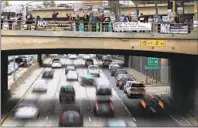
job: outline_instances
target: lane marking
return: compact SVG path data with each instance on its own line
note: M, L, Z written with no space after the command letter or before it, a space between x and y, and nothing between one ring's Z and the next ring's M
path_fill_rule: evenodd
M24 101L25 96L30 92L32 87L36 80L40 78L40 77L44 71L46 67L45 68L41 68L41 70L39 74L38 73L38 77L37 75L36 77L27 89L21 97L20 99L12 109L6 114L4 119L2 119L1 124L1 126L6 123L7 120L12 113L15 108L16 110L16 108L20 103L23 99ZM52 59L50 58L49 61L50 59L49 63ZM37 68L40 69L40 68L41 67Z
M183 126L186 126L183 124L175 118L168 112L165 110L164 110L172 119L178 123Z
M136 119L133 117L132 117L135 122L136 122Z
M91 118L89 116L89 121L91 121Z
M48 119L48 117L46 117L46 122Z

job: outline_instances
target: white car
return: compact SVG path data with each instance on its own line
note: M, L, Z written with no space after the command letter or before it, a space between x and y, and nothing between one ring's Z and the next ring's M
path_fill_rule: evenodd
M47 90L47 82L44 80L39 80L35 82L33 86L33 92L46 92Z
M89 55L84 55L83 58L84 60L91 59L91 56Z
M89 54L91 58L95 58L96 56L96 54Z
M39 114L39 110L37 106L33 104L29 103L30 104L25 103L21 103L21 105L20 103L15 111L14 116L16 119L34 119L38 118Z
M59 61L54 61L52 64L52 68L61 68L62 67L62 63Z
M71 54L70 56L69 54L69 59L77 59L77 55L75 54Z
M109 66L109 70L111 70L112 65L120 66L118 63L114 62L112 62Z
M77 80L78 82L78 73L75 71L69 71L66 76L67 78L67 80Z
M90 65L88 68L88 73L93 74L91 75L96 76L100 77L100 70L98 66L96 65Z
M133 81L131 82L127 82L129 83L125 85L125 93L126 93L128 98L135 96L138 96L143 97L146 93L144 84L141 82Z

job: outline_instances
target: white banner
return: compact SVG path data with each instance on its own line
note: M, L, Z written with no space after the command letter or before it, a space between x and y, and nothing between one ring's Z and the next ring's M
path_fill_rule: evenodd
M151 31L152 29L152 23L148 23L134 22L116 22L114 23L113 24L113 30L116 31Z

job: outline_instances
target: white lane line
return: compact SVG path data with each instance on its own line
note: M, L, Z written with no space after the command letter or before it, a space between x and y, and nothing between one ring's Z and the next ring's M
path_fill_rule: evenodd
M89 116L89 121L91 121L91 118Z
M48 119L48 117L46 117L46 122Z
M174 120L182 126L186 126L183 124L175 118L168 112L166 111L167 114Z
M133 117L132 117L135 122L136 122L136 119Z

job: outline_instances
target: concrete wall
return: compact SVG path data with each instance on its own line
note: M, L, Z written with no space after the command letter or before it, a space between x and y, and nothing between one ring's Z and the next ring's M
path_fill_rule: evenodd
M154 70L156 71L150 70L144 70L144 66L148 65L148 57L145 57L133 56L131 60L132 64L131 63L131 68L132 68L146 75L151 77L152 78L153 78L159 82L160 80L161 82L161 76L160 78L161 74L161 70ZM160 60L159 62L159 66L161 64Z

